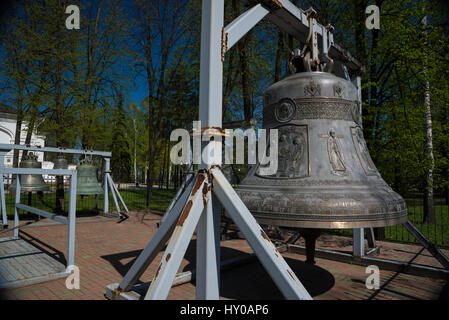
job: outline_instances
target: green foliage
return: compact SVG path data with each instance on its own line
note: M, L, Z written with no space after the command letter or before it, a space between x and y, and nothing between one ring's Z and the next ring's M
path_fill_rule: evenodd
M110 149L112 151L111 166L112 175L114 180L120 182L126 182L130 181L131 171L131 159L129 147L130 144L126 117L124 107L124 98L122 92L119 92L117 104L114 111L114 118L112 134L112 139Z
M141 183L150 172L153 180L169 171L167 156L169 133L176 128L190 128L192 121L198 118L199 77L200 69L201 0L135 1L129 4L119 0L103 1L72 0L19 1L3 23L0 38L2 101L22 110L28 119L37 113L36 129L47 136L47 145L105 150L112 150L118 166L125 165L123 177L115 168L114 179L125 180L137 177ZM303 9L313 6L318 12L317 19L322 24L330 23L335 26L335 41L344 46L364 64L363 87L363 129L371 155L384 179L401 193L422 190L426 173L431 166L425 146L426 136L424 129L424 85L429 80L433 124L434 184L436 191L449 190L449 70L449 38L448 15L441 1L383 0L374 2L380 7L380 30L366 30L365 25L365 7L375 1L302 0L292 2ZM252 114L260 123L262 119L262 100L265 89L273 82L279 32L277 28L266 19L242 40L243 46L235 44L226 54L223 66L223 122L244 119L244 99L249 99ZM81 9L81 31L65 30L63 9L69 4L79 4ZM238 0L227 0L225 4L225 24L230 23L244 8ZM143 101L131 101L129 95L136 81L148 90ZM287 34L282 34L283 46L280 54L283 77L290 48ZM243 87L243 74L250 85L246 93ZM425 14L428 18L425 33L421 21ZM241 57L246 59L247 69L241 67ZM123 99L115 93L123 87ZM292 47L303 47L296 40Z
M127 189L119 191L129 210L142 210L147 209L145 202L145 189ZM154 189L150 209L164 212L170 204L176 192L173 190L160 190ZM55 194L49 193L45 193L42 199L37 194L33 192L31 203L32 207L51 212L56 212L55 203L54 198ZM95 205L95 196L87 196L82 197L78 195L77 198L77 217L85 215L92 215L97 214L93 209ZM14 211L15 195L11 193L6 193L6 202L7 214L10 218L14 216ZM36 215L30 213L22 210L20 214L20 219L35 219ZM109 205L112 212L116 211L112 194L109 195ZM104 196L101 194L96 207L102 209ZM69 208L69 195L67 191L65 194L65 209ZM21 196L21 203L27 203L28 199L28 194L24 193ZM67 216L67 211L62 214Z

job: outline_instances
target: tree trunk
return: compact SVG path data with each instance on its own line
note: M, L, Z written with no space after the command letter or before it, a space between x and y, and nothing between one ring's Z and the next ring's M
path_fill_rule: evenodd
M245 120L248 121L253 117L253 111L250 94L249 73L249 67L248 58L245 46L245 41L238 42L240 54L240 70L241 74L242 92L243 99L244 117ZM249 38L249 32L246 37Z
M166 189L168 190L170 186L170 183L171 169L172 168L169 162L168 165L167 169L166 182Z
M253 111L250 94L249 73L249 66L247 53L246 49L246 45L253 31L249 31L244 37L244 38L237 43L239 55L239 62L241 78L242 92L244 112L244 118L247 122L253 117ZM232 2L234 16L238 16L240 9L240 4L238 4L236 0Z
M283 32L279 30L278 33L277 52L276 50L275 68L274 81L277 82L281 80L282 74L282 65L284 54L284 34Z
M425 87L424 98L425 111L424 112L424 128L426 137L424 150L427 161L427 168L425 176L424 205L424 214L423 219L425 223L431 224L435 224L436 222L433 193L434 193L433 186L433 172L435 165L433 150L432 123L430 88L430 83L427 74L427 58L426 56L424 64ZM427 39L426 30L424 30L424 48L427 48ZM427 25L427 17L425 16L422 22L424 29Z
M445 204L449 206L449 188L447 185L445 188ZM448 176L447 181L449 178Z
M137 187L138 182L137 165L137 149L136 145L137 137L137 132L135 119L133 120L134 128L134 182Z
M15 131L14 144L19 145L21 140L22 125L24 116L23 111L23 97L22 92L19 93L17 108L17 118ZM13 161L13 168L17 168L19 164L19 150L14 150ZM22 90L19 88L20 92Z
M149 167L147 170L147 179L146 184L147 182L146 197L146 206L149 207L152 194L152 187L151 187L153 184L153 174L150 169Z
M425 177L424 204L424 215L423 219L425 223L434 224L436 223L435 210L434 205L433 192L434 194L433 185L433 172L435 164L434 161L433 147L432 128L432 121L430 101L430 92L429 94L430 87L429 82L430 81L426 80L425 99L425 104L424 127L426 135L425 148L425 154L428 161L428 164Z
M170 150L170 143L168 139L167 141L166 148L165 152L166 156L164 160L164 178L162 182L162 184L164 184L166 180L167 182L166 189L168 189L168 179L170 162L170 158L169 154Z

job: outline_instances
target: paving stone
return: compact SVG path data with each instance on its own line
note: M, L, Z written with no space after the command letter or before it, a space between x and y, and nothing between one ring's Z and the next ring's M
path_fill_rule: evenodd
M106 286L115 282L120 282L132 263L157 230L156 225L161 216L146 213L144 223L140 222L135 213L131 213L131 218L117 225L117 220L99 217L96 221L76 223L75 263L80 269L80 290L68 290L65 285L66 278L58 279L26 287L0 290L1 297L7 299L96 299L103 300ZM344 300L355 299L437 299L447 281L396 273L391 271L381 270L381 291L368 290L365 285L366 275L364 267L318 258L315 266L304 265L305 256L291 253L283 253L284 258L315 299L319 300L328 299ZM221 299L283 299L282 295L259 262L255 262L221 273ZM57 224L45 225L44 219L41 226L26 228L24 239L34 238L33 244L41 246L58 256L66 257L67 243L67 233L66 226ZM401 261L410 261L422 247L378 241L381 248L380 257ZM222 242L221 255L223 259L245 255L253 252L245 239L233 239ZM323 235L318 240L316 247L350 252L352 248L352 239L337 236ZM191 282L172 288L167 299L195 299L195 286ZM180 267L180 272L194 268L196 245L194 236ZM143 283L151 281L164 253L160 253L140 279ZM413 262L439 267L439 263L425 250ZM302 244L302 238L297 243Z

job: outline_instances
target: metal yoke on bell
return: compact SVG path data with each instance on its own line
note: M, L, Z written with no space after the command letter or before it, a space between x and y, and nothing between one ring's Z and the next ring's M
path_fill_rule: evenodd
M254 165L237 189L238 194L259 223L286 227L309 228L349 228L380 227L398 224L406 221L407 217L406 203L381 177L370 156L363 134L356 87L349 81L327 72L316 71L294 73L269 87L264 97L263 122L263 129L278 129L278 166L276 174L266 176L260 175L260 165Z

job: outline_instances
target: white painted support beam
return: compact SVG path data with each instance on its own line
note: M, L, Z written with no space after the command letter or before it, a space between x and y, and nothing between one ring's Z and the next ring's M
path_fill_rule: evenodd
M108 180L107 175L110 171L110 158L104 158L104 179L103 183L104 193L103 208L103 212L104 214L108 214L109 210L109 196L108 187L109 189L108 182L109 184Z
M366 229L367 237L368 248L370 248L372 249L377 247L375 238L374 231L373 227L370 227ZM368 253L367 254L368 256Z
M121 196L119 191L112 179L112 177L110 177L112 188L113 186L113 192L115 191L116 194L126 213L129 213L129 211L122 197Z
M48 175L71 175L71 176L75 175L76 171L77 170L59 169L50 169L30 168L5 168L2 170L3 174L27 174Z
M129 291L132 287L146 270L156 256L161 250L170 237L186 203L192 190L195 179L192 179L185 191L178 199L170 212L168 212L165 219L150 241L141 253L128 271L120 283L120 291Z
M69 196L68 220L68 243L67 256L68 254L67 263L68 266L73 266L75 257L75 242L76 210L76 199L77 179L77 175L73 174L70 179Z
M204 127L221 127L222 123L222 83L223 75L222 50L222 35L224 16L224 0L203 0L202 9L201 37L200 72L199 105L199 119Z
M170 204L160 221L160 225L164 222L178 201L186 191L186 187L190 185L191 182L194 177L193 173L190 173L191 168L192 170L192 165L191 165L188 170L189 172L185 179L182 183L176 194L172 200Z
M121 218L120 207L118 203L114 188L114 184L111 177L109 173L106 173L105 175L107 178L108 182L110 186L111 191L113 198L113 200L117 210L117 213Z
M43 217L53 220L62 224L68 224L68 219L65 217L55 214L42 210L23 204L15 204L16 208L32 213L36 214Z
M363 257L364 255L364 229L362 228L357 228L353 229L353 255L357 257Z
M421 231L408 220L406 222L402 224L407 230L410 233L423 245L423 247L427 249L441 264L443 266L448 270L449 270L449 258L436 246L428 239L426 237Z
M8 226L7 216L6 211L6 202L5 197L4 180L3 178L4 160L6 152L4 151L0 151L0 201L2 222L1 223L2 226Z
M318 25L315 18L311 19L310 18L309 26L313 31L311 40L312 52L312 60L317 59L318 57L319 50L318 49L318 30L322 30Z
M24 150L36 152L52 152L57 153L78 154L93 155L105 157L111 157L112 153L110 152L90 150L71 149L61 148L48 147L32 146L21 145L9 144L0 144L0 150L4 150L8 151L13 150Z
M227 36L227 41L226 45L227 51L244 36L248 32L270 12L270 11L260 4L258 4L243 13L237 18L228 25L224 30Z
M223 64L226 47L226 34L224 30L224 0L202 0L200 80L199 99L199 119L203 128L217 127L222 128L222 100ZM188 232L182 237L186 243L178 246L174 241L173 250L178 250L176 256L174 251L171 265L176 269L171 269L167 266L166 276L171 284L181 260L177 261L181 257L177 255L186 251L183 247L190 239L191 235L189 228L191 227L187 220L191 221L193 229L198 225L197 244L197 258L198 267L202 273L197 283L197 299L219 299L218 267L217 262L219 258L219 239L216 244L220 230L218 222L221 216L212 206L211 192L206 190L203 197L204 203L202 208L188 208L191 212L187 218L182 232ZM222 160L221 153L222 148L221 141L214 136L214 141L203 141L201 151L207 157L199 165L199 169L209 169L211 165L220 165ZM166 298L169 289L165 284L160 286L160 292L155 288L153 293L148 292L146 298ZM200 172L198 177L207 176L206 172ZM177 233L175 228L173 239Z
M19 208L17 208L17 205L20 204L21 196L21 185L20 178L17 177L16 180L15 200L14 217L14 229L14 237L16 237L17 238L19 234L19 229L17 228L15 228L19 226Z
M214 168L211 170L213 178L213 191L230 216L239 228L265 268L275 283L286 299L312 300L312 298L291 269L273 244L239 197L222 173L220 169Z
M150 282L135 285L127 291L122 291L119 287L119 283L113 283L106 286L106 298L112 300L141 300L141 295L137 292L145 292L151 284ZM254 253L251 253L231 258L220 262L221 271L228 271L233 269L253 262L257 260L257 258ZM177 274L172 284L172 287L178 286L192 281L196 279L198 271L195 269L183 272ZM282 244L277 247L280 253L287 251L288 247L286 244Z
M322 43L322 52L323 54L327 54L328 52L329 43L328 39L328 35L327 31L324 26L323 28L322 26L320 27L325 29L322 32L322 39L321 37Z
M218 227L220 223L220 206L217 206L217 201L216 197L212 197L208 202L206 207L199 221L197 231L197 245L196 266L197 270L196 293L196 300L219 300L219 272L220 266L219 262L220 256L220 236L219 238L220 228ZM212 196L211 191L208 196Z
M145 300L162 300L166 299L182 260L192 237L201 215L205 213L207 204L210 199L211 192L203 193L204 188L209 188L210 186L207 173L201 171L196 178L195 183L185 207L179 218L155 275L151 283L151 285L145 296Z

